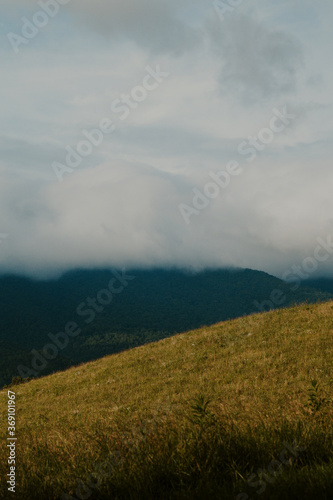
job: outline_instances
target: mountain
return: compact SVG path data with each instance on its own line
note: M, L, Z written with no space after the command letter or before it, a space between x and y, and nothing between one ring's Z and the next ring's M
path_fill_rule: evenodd
M5 346L0 355L0 386L10 382L13 376L34 377L48 373L153 341L184 331L266 309L286 306L307 301L311 303L331 298L333 295L308 288L300 288L293 293L287 284L274 277L262 272L250 270L213 270L196 273L160 269L156 270L132 270L127 272L112 270L72 271L55 280L37 281L18 276L3 276L0 280L0 343Z
M333 294L333 278L319 277L320 278L310 279L304 280L302 283L303 286L310 288L314 288L325 293L328 293Z
M259 497L265 500L296 500L331 499L333 488L333 368L332 364L333 348L332 327L333 301L314 305L306 305L244 317L189 332L110 356L10 388L14 392L17 411L17 497L29 500L79 499L83 498L128 500L207 499L246 500ZM5 478L8 471L7 427L1 428L0 473ZM7 391L1 391L0 417L3 422L7 419ZM4 480L1 484L1 498L6 498L6 484Z

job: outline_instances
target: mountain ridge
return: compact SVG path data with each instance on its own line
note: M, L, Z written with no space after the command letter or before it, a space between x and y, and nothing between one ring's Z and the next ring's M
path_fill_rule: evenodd
M0 278L0 341L11 345L10 353L0 355L0 385L8 384L14 375L31 376L43 375L76 364L163 338L173 334L273 307L286 307L295 303L312 302L331 299L333 295L308 288L300 288L295 292L284 282L263 272L248 269L240 270L211 270L198 273L158 269L154 270L130 270L126 272L114 270L78 270L69 272L57 279L46 281L36 281L18 276L8 276ZM44 368L37 370L31 366L40 355L45 359L45 346L55 346L55 336L61 338L62 345L67 344L65 349L53 347L56 359L47 359ZM70 335L71 330L80 331L79 335ZM52 357L52 347L50 347L47 355ZM18 370L19 365L27 368ZM38 361L40 367L44 362Z

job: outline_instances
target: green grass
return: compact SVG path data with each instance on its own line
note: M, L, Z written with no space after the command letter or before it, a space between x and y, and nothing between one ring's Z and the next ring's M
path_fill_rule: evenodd
M32 499L56 499L67 493L75 498L108 499L271 499L333 499L333 416L332 399L333 377L333 301L316 305L308 305L245 317L179 335L26 383L16 387L17 423L17 498ZM5 425L1 426L1 478L8 474ZM0 392L1 404L1 421L5 422L7 407L7 391ZM9 498L4 480L1 485L1 498ZM300 448L295 456L290 450L292 446Z

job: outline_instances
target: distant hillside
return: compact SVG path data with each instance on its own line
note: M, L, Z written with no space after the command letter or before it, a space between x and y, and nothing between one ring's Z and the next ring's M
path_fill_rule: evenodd
M79 363L150 342L180 332L273 307L283 307L297 303L327 300L333 295L311 289L299 288L294 294L286 283L263 272L248 270L229 271L225 270L206 271L198 274L192 274L174 270L132 270L124 274L120 271L114 275L110 270L69 272L57 280L43 281L33 281L22 277L8 276L0 278L0 343L6 343L7 347L0 353L0 385L10 382L12 377L18 375L17 366L25 366L28 370L19 371L27 376L38 376ZM75 323L80 334L69 337L65 349L55 348L55 356L46 363L38 361L40 371L32 368L33 360L40 355L45 346L54 344L53 336L63 332L68 323ZM52 346L49 351L49 357L53 357ZM38 350L38 354L31 354L32 349Z
M324 277L320 278L310 279L303 281L302 285L306 287L314 288L325 293L328 293L333 294L333 278L325 278Z
M16 496L28 500L82 499L155 500L181 499L244 500L259 498L266 500L331 500L333 488L333 301L322 304L304 306L245 317L182 334L86 364L11 388L16 394L18 451ZM2 426L0 437L0 474L5 478L7 471L6 427ZM5 422L7 409L7 391L1 391L0 420ZM2 480L0 496L4 499L6 486Z

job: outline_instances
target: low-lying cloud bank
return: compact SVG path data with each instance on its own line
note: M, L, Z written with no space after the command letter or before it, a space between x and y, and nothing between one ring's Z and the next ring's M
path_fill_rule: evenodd
M333 233L332 168L332 98L333 72L330 64L332 40L332 1L312 2L261 0L254 2L207 2L203 0L95 0L4 0L2 7L2 83L7 95L3 101L0 131L0 273L14 272L47 277L72 268L177 266L195 268L236 266L263 270L280 277L296 266L304 275L333 275L333 258L329 252ZM325 244L327 255L318 249L319 241Z
M321 198L327 183L332 185L333 175L329 165L321 167L321 175L314 180L311 169L296 164L267 170L263 161L253 167L241 164L229 174L227 168L206 171L199 181L195 176L164 172L149 165L119 162L106 162L98 167L78 171L65 177L63 182L32 189L27 197L26 183L18 181L2 186L0 222L7 227L8 236L2 239L0 247L1 272L19 272L31 274L48 275L74 267L167 266L190 267L196 268L233 266L254 268L281 275L293 265L301 264L304 258L313 256L319 237L329 242L333 234L333 200ZM320 262L316 271L322 274L333 272L333 256ZM303 173L301 186L298 181L300 167ZM288 171L288 182L285 176Z

